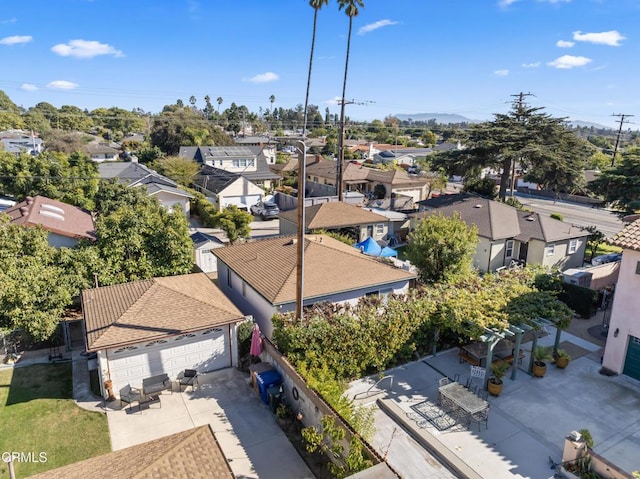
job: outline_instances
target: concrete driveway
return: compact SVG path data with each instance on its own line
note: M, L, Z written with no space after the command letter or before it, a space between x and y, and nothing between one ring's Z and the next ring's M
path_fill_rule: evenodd
M137 407L107 411L112 450L117 450L206 424L210 424L237 478L262 478L275 477L298 478L313 478L313 475L277 424L273 415L248 383L248 376L234 368L230 368L199 376L199 385L192 391L162 393L160 404L151 405L140 412Z
M490 414L488 426L470 430L455 427L441 430L426 421L421 424L436 440L482 477L494 479L527 478L543 479L554 477L549 465L549 457L560 462L565 438L572 430L589 429L595 441L595 451L629 473L640 468L640 383L624 376L608 377L599 374L601 350L600 346L564 332L561 341L567 341L574 347L575 357L564 371L548 364L545 378L535 378L527 374L528 355L512 381L507 373L503 394L496 398L490 397ZM436 403L439 378L458 375L463 384L469 376L469 364L459 362L456 348L386 372L393 377L393 385L387 378L375 386L378 376L353 382L347 392L347 396L363 404L375 404L376 399L389 399L409 418L414 411L411 407L427 400ZM404 479L454 477L383 411L376 410L376 434L371 442ZM541 339L538 344L552 345L555 335L555 329L550 335ZM523 348L530 347L530 343L524 343Z

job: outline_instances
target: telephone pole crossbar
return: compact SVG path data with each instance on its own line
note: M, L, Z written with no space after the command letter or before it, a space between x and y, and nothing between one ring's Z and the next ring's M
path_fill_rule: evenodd
M622 132L622 128L625 122L628 122L627 118L635 116L628 114L613 114L610 116L619 117L619 128L617 133L616 138L611 164L612 168L615 164L615 163L619 146Z

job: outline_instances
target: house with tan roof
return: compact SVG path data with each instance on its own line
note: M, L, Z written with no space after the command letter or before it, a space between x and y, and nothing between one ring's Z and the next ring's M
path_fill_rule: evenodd
M80 240L96 241L96 236L93 215L88 211L66 203L38 195L33 197L29 196L23 201L6 209L3 213L8 215L12 223L30 227L40 226L48 232L48 243L56 248L65 247L75 247Z
M640 307L640 297L638 293L640 289L640 220L635 220L629 224L620 232L611 238L608 242L623 249L612 307L603 360L603 367L616 374L623 374L640 381L640 322L638 314Z
M332 201L305 207L305 214L306 231L323 230L341 232L354 238L354 242L360 242L371 236L374 240L386 240L389 232L389 219L385 216L373 212L354 205L338 201ZM298 217L297 209L280 212L280 235L295 235L297 231Z
M176 479L208 479L212 478L231 479L235 477L215 435L210 425L205 425L126 448L54 469L28 477L32 479L110 479L116 478L145 479L169 478Z
M295 310L296 288L297 240L291 236L284 236L240 244L213 250L213 254L218 258L218 286L244 314L252 315L264 334L270 338L273 330L271 318L275 312L291 312ZM410 281L416 278L414 274L368 256L351 246L324 235L306 235L304 249L305 264L304 285L304 306L322 302L355 304L362 297L370 295L403 294L407 291Z
M510 266L514 262L518 264L540 264L550 268L556 267L562 270L582 266L589 233L568 223L535 213L520 211L508 205L473 194L461 193L432 198L419 203L420 211L411 215L414 222L433 214L442 214L448 217L458 214L467 225L476 225L479 241L474 258L474 267L483 272L495 271L501 268Z
M115 392L127 385L140 388L144 378L164 373L175 379L184 369L194 369L200 372L205 372L238 365L236 332L237 324L245 320L244 316L215 284L203 273L191 274L157 278L89 289L82 292L81 299L87 352L97 352L98 368L102 388L106 380L111 380Z

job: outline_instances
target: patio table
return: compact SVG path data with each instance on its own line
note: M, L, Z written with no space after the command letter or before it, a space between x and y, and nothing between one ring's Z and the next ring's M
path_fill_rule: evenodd
M489 403L465 387L461 383L453 382L439 387L439 396L440 404L445 408L450 409L453 415L462 417L467 422L470 416L485 410L489 407Z

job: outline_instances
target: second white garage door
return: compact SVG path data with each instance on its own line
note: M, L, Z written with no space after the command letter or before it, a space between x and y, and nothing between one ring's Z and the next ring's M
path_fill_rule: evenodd
M129 383L133 387L141 388L143 378L163 373L168 373L170 379L175 380L181 372L187 369L195 369L199 372L206 372L231 366L231 349L227 327L210 329L205 331L185 334L179 336L111 350L108 351L109 370L115 392Z

